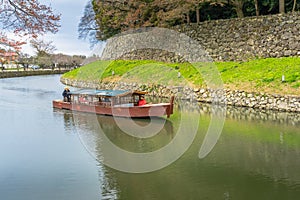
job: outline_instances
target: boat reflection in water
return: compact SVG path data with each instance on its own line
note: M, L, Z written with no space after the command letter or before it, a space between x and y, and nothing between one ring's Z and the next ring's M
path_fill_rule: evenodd
M119 147L125 150L135 152L144 152L153 151L165 145L173 139L174 133L173 126L172 122L163 118L155 117L152 118L136 119L98 115L80 114L76 113L75 122L78 133L84 142L84 143L89 142L89 148L97 151L96 153L101 155L101 142L103 139L100 133L104 133L109 140ZM91 143L92 141L96 143L93 146ZM151 128L147 127L151 125ZM140 132L141 129L144 132Z

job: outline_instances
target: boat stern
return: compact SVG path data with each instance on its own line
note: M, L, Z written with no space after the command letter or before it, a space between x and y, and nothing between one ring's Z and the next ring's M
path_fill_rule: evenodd
M53 100L52 102L53 108L64 109L70 109L71 105L71 103L69 102L65 102L62 100Z

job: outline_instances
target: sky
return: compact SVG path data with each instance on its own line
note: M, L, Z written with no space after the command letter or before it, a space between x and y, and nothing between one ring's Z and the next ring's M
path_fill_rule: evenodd
M58 49L53 53L62 53L68 55L81 55L90 56L94 54L98 54L98 52L93 52L96 50L91 49L88 41L78 40L78 26L80 19L83 14L84 8L88 0L40 0L40 3L46 4L51 6L55 13L61 13L61 26L59 30L55 35L50 33L45 35L41 37L45 42L53 41L53 45ZM31 44L27 44L22 47L22 51L31 55L34 55L34 51L30 45Z

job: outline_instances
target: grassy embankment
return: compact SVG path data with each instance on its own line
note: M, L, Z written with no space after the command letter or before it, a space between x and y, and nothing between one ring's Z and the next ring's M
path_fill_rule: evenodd
M74 79L101 81L109 81L120 80L130 82L137 82L150 84L187 85L195 87L205 87L205 80L201 74L206 72L211 73L211 64L198 64L201 73L188 63L178 64L172 64L152 61L148 60L138 61L127 61L119 60L114 62L104 61L97 61L84 66L69 72L63 75L64 77ZM247 62L216 62L214 63L221 75L225 88L241 90L249 92L263 92L271 94L283 94L300 95L300 58L296 57L290 57L286 58L272 58L252 60ZM282 83L282 75L285 75L285 81ZM181 75L181 78L178 78L178 71ZM115 74L112 76L112 71Z

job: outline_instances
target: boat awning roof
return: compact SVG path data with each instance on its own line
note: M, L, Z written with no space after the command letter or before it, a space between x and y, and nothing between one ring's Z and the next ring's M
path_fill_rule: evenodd
M146 94L148 92L137 91L133 91L133 92L129 90L102 90L84 89L83 89L75 91L69 93L72 95L82 95L97 96L114 97L121 96L125 96L129 94L133 94L142 95Z

